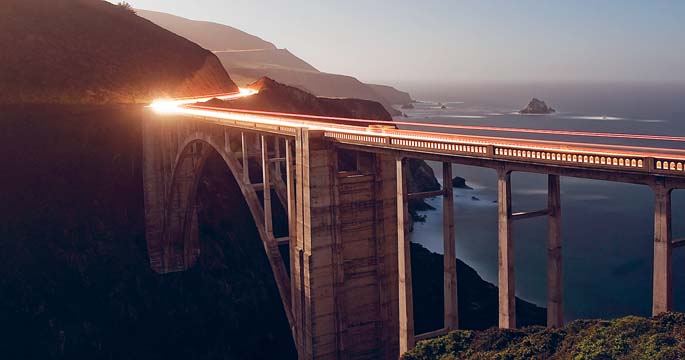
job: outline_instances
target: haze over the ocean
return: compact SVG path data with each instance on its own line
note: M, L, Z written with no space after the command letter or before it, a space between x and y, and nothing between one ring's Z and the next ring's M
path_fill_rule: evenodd
M228 2L221 0L129 0L134 7L165 12L194 19L214 21L232 26L274 42L277 46L287 48L323 71L352 75L366 81L401 82L558 82L685 82L685 71L681 68L685 60L685 33L682 22L685 17L685 2L677 0L538 1L534 0L506 1L452 0L398 1L276 0L237 0Z

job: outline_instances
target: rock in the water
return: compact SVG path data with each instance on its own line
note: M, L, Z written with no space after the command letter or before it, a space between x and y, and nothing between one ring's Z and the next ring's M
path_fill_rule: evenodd
M461 177L457 176L452 179L452 185L454 188L458 188L467 189L471 190L472 188L467 184L465 179Z
M401 109L413 109L415 108L413 104L409 103L406 103L401 106Z
M556 110L550 107L543 101L536 98L533 98L525 108L519 111L519 113L524 114L550 114L556 112Z
M480 201L480 199L478 197L474 196L473 197L472 195L471 200L476 201Z

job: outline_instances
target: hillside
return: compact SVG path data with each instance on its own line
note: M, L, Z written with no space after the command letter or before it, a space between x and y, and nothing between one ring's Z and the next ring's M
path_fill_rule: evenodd
M643 318L632 316L609 321L597 320L577 320L560 329L548 329L541 327L531 327L518 330L505 330L494 328L479 332L469 331L456 331L442 337L418 343L416 348L403 356L402 360L433 360L438 359L491 360L508 359L512 360L547 359L555 360L568 359L631 359L668 360L685 358L685 313L668 313L652 318Z
M262 78L247 87L257 90L257 94L248 97L225 101L214 99L208 103L212 106L278 112L294 113L311 115L341 117L374 120L392 120L392 118L380 103L366 100L347 98L334 98L318 97L295 87L282 84L269 78ZM355 121L354 125L361 125Z
M166 96L176 97L212 93L236 92L236 87L218 60L212 53L185 39L160 27L124 8L101 0L65 0L53 1L31 0L4 0L0 12L0 82L0 103L146 103L157 97Z
M191 20L181 17L165 13L147 10L137 9L137 14L171 31L196 43L205 49L216 50L233 50L262 49L266 50L273 49L277 49L275 45L262 39L232 27L212 22Z
M355 77L321 72L305 61L297 57L286 49L278 49L271 43L250 35L249 41L245 40L247 34L229 26L187 19L165 13L143 10L137 10L140 15L167 29L187 38L215 52L235 81L241 85L249 84L265 76L282 83L297 87L316 95L330 97L349 97L375 101L381 103L392 115L399 115L399 111L393 109L392 104L403 104L411 101L410 95L390 87L364 84Z

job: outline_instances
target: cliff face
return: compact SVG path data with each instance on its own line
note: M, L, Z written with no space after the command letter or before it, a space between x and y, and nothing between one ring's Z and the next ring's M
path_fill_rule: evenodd
M5 0L0 11L0 85L0 103L147 103L157 97L168 96L176 97L237 91L237 87L211 52L136 15L128 9L98 0L67 0L53 1L31 0Z

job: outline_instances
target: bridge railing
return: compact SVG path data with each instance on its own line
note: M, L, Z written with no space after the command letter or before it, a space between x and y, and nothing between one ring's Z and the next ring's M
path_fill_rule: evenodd
M473 135L464 135L400 129L387 125L371 125L367 127L335 123L339 118L304 116L253 111L215 108L198 106L189 106L193 113L187 114L212 122L291 136L295 135L297 127L305 127L324 131L324 136L338 142L384 147L412 151L430 152L440 154L515 161L553 165L638 172L676 176L685 176L685 157L670 156L666 154L655 157L650 153L633 150L626 150L629 146L616 146L622 149L617 150L605 145L581 143L575 143L560 145L553 142L527 139L498 138Z
M325 136L340 142L355 144L376 145L412 151L422 151L440 154L519 161L542 164L651 173L668 175L685 176L685 158L661 156L656 158L631 151L619 152L592 148L592 144L581 144L587 146L575 148L571 146L556 146L552 143L532 140L523 144L514 144L514 141L503 138L496 144L490 143L486 137L466 136L394 129L384 129L380 135L374 130L367 133L358 133L359 127L354 132L342 131L326 131Z

